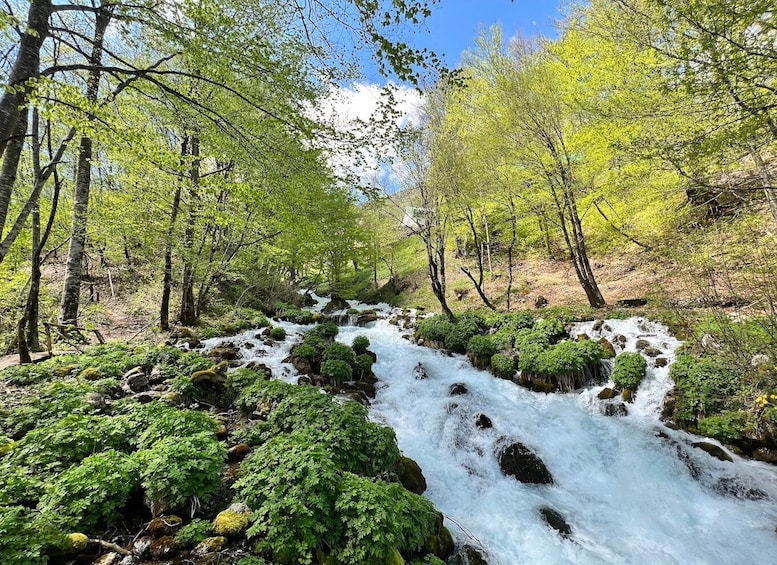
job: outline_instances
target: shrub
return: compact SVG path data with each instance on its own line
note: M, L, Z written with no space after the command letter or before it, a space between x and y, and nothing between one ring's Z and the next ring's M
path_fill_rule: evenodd
M273 408L281 401L288 396L298 394L315 394L317 397L322 395L316 388L309 386L297 386L277 380L269 381L257 381L242 391L237 402L239 409L245 412L250 413L256 410L262 405L266 405Z
M321 375L338 383L342 383L351 380L352 376L352 368L347 362L340 360L330 360L322 362L320 371Z
M494 375L500 378L506 379L510 379L515 375L516 369L514 359L507 355L497 353L491 357L491 369Z
M695 357L684 353L679 355L670 370L670 376L675 382L675 407L674 416L678 421L693 424L699 419L721 413L727 406L727 400L741 392L743 384L741 376L728 359L722 356L710 357Z
M747 428L747 413L742 411L736 412L729 412L722 415L710 416L699 420L698 425L699 432L704 435L718 440L724 443L731 443L740 440L745 435Z
M151 448L154 444L163 439L176 436L181 437L191 436L203 433L211 435L215 434L217 424L207 413L193 410L181 410L169 407L157 413L154 419L140 435L137 440L137 446L141 449Z
M612 374L612 379L614 383L622 388L635 391L638 387L645 375L647 365L645 360L640 353L632 352L623 352L615 358L614 367Z
M406 490L399 485L376 482L347 473L341 484L335 506L339 538L332 554L338 562L360 564L384 563L394 549L417 552L434 531L437 514L431 502Z
M62 472L71 465L94 453L110 449L127 450L132 447L128 439L128 428L125 422L117 418L102 416L69 415L52 424L40 427L30 432L18 442L17 447L4 459L8 464L24 467L43 477Z
M354 338L352 344L352 348L355 353L360 355L366 352L370 345L370 340L365 336L358 335Z
M226 382L227 386L240 393L258 381L267 381L266 374L244 368L240 368L228 373Z
M327 347L323 354L323 360L326 361L336 360L343 361L349 364L352 364L354 360L354 351L349 347L340 343L334 343Z
M476 335L471 338L470 339L467 344L467 353L478 358L490 358L498 352L497 348L492 338L485 336Z
M566 335L563 323L558 318L550 318L548 319L540 320L533 325L532 330L542 336L551 343L559 340Z
M307 342L305 342L294 347L292 351L292 355L296 357L307 359L309 361L314 361L318 355L317 348L313 345Z
M245 502L255 513L256 520L247 531L247 536L261 538L258 547L260 551L272 554L275 560L286 563L312 563L316 550L332 544L325 543L326 535L333 530L334 519L333 512L340 479L340 472L323 446L300 434L284 434L272 438L250 455L242 464L242 476L234 485L235 501Z
M221 485L220 475L224 466L225 447L210 434L202 433L187 437L167 437L156 442L151 449L136 452L135 456L141 467L141 475L142 485L151 501L165 509L182 508L195 497L204 502L208 501Z
M55 546L62 542L63 536L51 528L43 526L39 520L33 520L34 514L27 508L19 506L0 506L0 563L18 565L45 565L48 559L44 552L48 546Z
M305 336L313 336L330 341L334 339L339 332L338 326L332 322L326 322L319 324L307 332Z
M454 324L445 339L445 347L457 353L465 353L467 344L472 337L480 333L481 329L476 318L465 318Z
M356 357L354 364L356 368L360 371L362 375L368 374L371 370L374 362L372 357L367 354L361 354Z
M329 395L322 394L313 387L307 387L313 394L291 395L279 403L269 416L267 422L274 434L301 431L325 447L340 468L365 476L377 476L391 469L400 458L393 429L368 421L368 410L357 402L347 402L341 405Z
M419 321L417 327L417 336L427 341L433 341L443 343L450 332L452 331L453 325L445 316L437 314Z
M97 525L110 521L127 502L131 491L139 483L138 463L131 456L112 450L108 450L85 458L81 463L66 470L47 485L46 492L40 503L41 512L47 519L65 529L92 529Z
M314 314L308 311L299 309L298 307L282 303L276 304L276 317L282 320L289 321L293 323L306 325L314 323Z
M185 547L193 547L202 541L210 535L211 525L209 521L201 519L195 519L190 523L182 527L175 535L175 539L178 544Z
M287 334L285 329L281 327L273 327L270 331L270 336L273 340L280 341L284 340Z

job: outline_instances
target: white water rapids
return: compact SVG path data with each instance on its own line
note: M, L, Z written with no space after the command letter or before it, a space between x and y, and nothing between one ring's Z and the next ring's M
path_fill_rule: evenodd
M668 368L656 369L649 358L649 371L626 417L604 417L601 402L595 395L602 387L566 394L538 394L473 368L464 356L451 356L413 344L399 328L382 318L368 327L341 326L337 340L350 345L356 335L368 336L379 361L372 368L381 381L370 411L372 418L394 428L402 452L419 463L429 484L425 495L446 515L446 523L457 541L481 547L493 565L626 563L631 564L736 564L777 562L777 474L772 466L738 458L732 463L721 461L690 445L701 438L666 429L658 420L661 400L670 386ZM497 439L505 436L525 444L541 457L554 478L554 485L525 485L501 473L494 452ZM637 338L648 340L670 363L679 344L662 326L637 319L608 321L599 333L591 323L576 325L575 333L587 333L591 338L625 336L625 349L635 351ZM255 347L243 350L243 360L268 364L278 378L295 382L294 368L281 362L308 327L278 322L290 335L278 348L265 347L253 331L230 338L207 340L206 348L227 340L241 346L250 341ZM557 510L572 527L572 536L566 540L544 522L538 511L545 506ZM475 419L482 413L494 422L491 429L476 428ZM462 382L469 392L451 397L449 386ZM743 494L755 488L766 498L750 501ZM417 379L413 373L420 362L429 378Z

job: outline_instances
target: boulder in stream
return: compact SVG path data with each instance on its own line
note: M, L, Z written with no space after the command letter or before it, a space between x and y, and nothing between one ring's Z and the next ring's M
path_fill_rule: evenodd
M733 462L733 458L731 456L726 450L719 446L709 442L696 442L691 444L694 447L700 449L704 451L713 457L725 462Z
M624 417L628 415L628 410L624 403L620 402L616 402L614 403L609 403L605 404L604 409L604 415L610 417Z
M528 448L520 442L501 441L501 447L498 446L495 454L498 460L501 471L507 476L511 476L523 483L538 484L554 484L552 476L542 460Z
M447 565L489 565L481 550L471 545L464 545L456 550L456 551L447 562Z
M540 513L543 519L550 527L558 532L563 538L567 538L571 537L572 533L571 527L560 513L549 507L544 507L540 509Z
M427 485L425 478L419 465L413 460L403 456L396 464L395 469L397 477L401 485L410 492L420 495L426 491Z

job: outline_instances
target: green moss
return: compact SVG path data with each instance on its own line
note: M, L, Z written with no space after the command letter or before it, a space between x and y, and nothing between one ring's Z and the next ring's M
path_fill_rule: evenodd
M635 392L645 376L646 372L647 363L640 353L634 352L623 352L615 358L614 366L611 378L616 385L624 389L628 389Z

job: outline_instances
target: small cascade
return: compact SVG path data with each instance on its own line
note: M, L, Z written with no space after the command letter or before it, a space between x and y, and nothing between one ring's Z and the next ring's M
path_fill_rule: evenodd
M406 332L388 322L389 307L377 309L377 320L359 328L349 314L336 339L349 345L358 334L368 337L377 361L372 368L380 380L370 411L372 418L394 428L402 452L420 464L429 487L426 494L443 513L457 542L482 547L492 565L637 563L664 564L697 564L764 563L777 553L777 475L775 467L724 453L731 461L716 458L706 439L667 429L657 420L664 395L672 386L668 371L680 343L662 326L641 318L575 324L571 334L609 340L616 352L639 351L648 361L647 374L624 418L604 417L597 395L604 387L599 385L568 394L538 394L473 367L466 358L414 345ZM283 343L270 345L250 332L229 339L242 349L241 363L260 362L272 367L275 376L293 383L297 379L293 367L282 362L307 327L279 321L289 335ZM525 484L503 473L498 456L506 441L520 445L542 462L554 480L549 484ZM601 364L602 377L608 378L611 363ZM548 515L563 525L562 530L549 525ZM376 308L351 304L358 312ZM207 340L209 348L224 340Z

